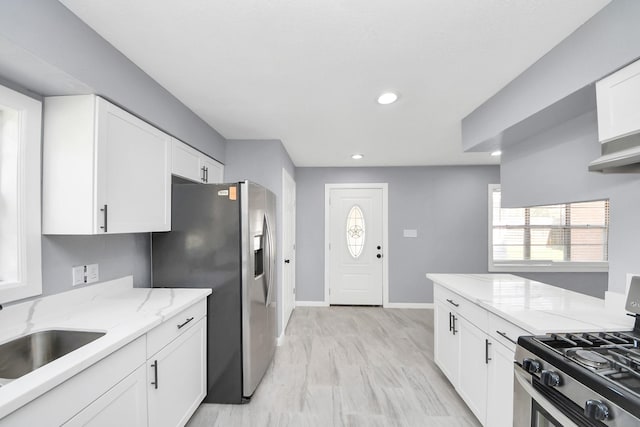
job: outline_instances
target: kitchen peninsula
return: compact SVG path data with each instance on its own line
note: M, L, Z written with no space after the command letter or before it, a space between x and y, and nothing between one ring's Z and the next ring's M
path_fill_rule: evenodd
M486 426L496 427L513 425L513 361L518 337L524 335L540 335L550 332L585 332L631 330L634 322L622 312L616 313L606 309L604 300L508 274L427 274L426 277L434 282L434 360L482 424Z

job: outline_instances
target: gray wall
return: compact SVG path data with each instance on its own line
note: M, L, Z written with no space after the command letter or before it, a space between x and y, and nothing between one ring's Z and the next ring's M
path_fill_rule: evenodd
M226 150L225 181L230 182L245 180L253 181L271 190L276 195L277 211L276 220L277 236L276 243L277 258L276 279L277 283L278 335L282 334L282 280L283 256L281 236L282 224L282 169L286 170L296 180L296 170L288 154L280 140L228 140Z
M42 247L43 295L50 295L72 289L71 283L72 279L71 266L99 263L100 282L106 281L129 275L133 275L135 287L149 287L151 282L150 265L150 241L148 232L139 234L129 234L94 236L42 236Z
M445 166L439 167L334 168L298 168L296 172L297 194L297 221L296 300L301 301L324 301L324 209L325 183L388 183L389 213L389 240L388 245L389 271L389 301L397 303L427 303L433 301L432 283L425 278L426 273L487 273L488 184L500 182L499 169L495 166ZM418 238L403 238L403 229L418 229Z
M3 0L0 19L0 83L38 99L43 95L84 93L93 92L103 95L162 129L221 161L224 161L226 141L214 130L64 7L60 2L45 0ZM100 282L133 274L135 287L150 287L150 242L148 233L105 236L42 236L43 294L48 295L72 289L71 282L71 266L92 263L99 263Z
M587 171L588 162L600 156L600 145L597 138L597 123L595 112L590 112L504 150L500 169L503 205L508 206L525 206L600 199L610 199L609 267L608 291L625 292L626 273L640 273L640 227L638 223L640 208L640 174L605 174ZM595 285L585 284L585 292Z
M636 0L613 0L611 3L495 95L483 104L462 121L463 149L469 150L487 140L494 138L505 130L551 105L575 93L582 88L640 57L640 26L637 21L640 16L640 3Z
M0 57L0 68L5 73L3 77L44 95L65 95L76 91L78 81L89 87L91 92L102 95L167 132L224 163L225 139L167 91L85 24L58 1L44 0L3 0L0 16L0 37L6 43L11 43L16 50L27 52L39 61L47 78L60 80L47 83L46 89L33 87L33 68L39 66L37 61L28 61L23 65L29 69L20 70L20 64L1 64L5 60L14 62L24 57ZM52 69L58 69L60 73L53 73ZM70 89L70 81L75 82ZM42 90L55 91L48 93Z

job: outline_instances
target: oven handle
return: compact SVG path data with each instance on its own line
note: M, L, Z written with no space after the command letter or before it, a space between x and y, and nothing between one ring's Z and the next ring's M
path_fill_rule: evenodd
M515 367L514 372L515 379L517 380L519 386L534 400L558 422L565 427L580 427L549 402L546 399L543 395L533 388L530 382L531 375L527 373L518 365L514 364Z

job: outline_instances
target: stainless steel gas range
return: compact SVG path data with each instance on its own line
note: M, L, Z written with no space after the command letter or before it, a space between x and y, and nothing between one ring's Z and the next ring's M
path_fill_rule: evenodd
M640 305L634 302L635 295L640 301L640 277L632 279L626 310L634 312L636 317L634 330L619 332L565 333L519 338L515 356L514 427L539 427L546 426L569 427L640 426L640 319L637 312Z

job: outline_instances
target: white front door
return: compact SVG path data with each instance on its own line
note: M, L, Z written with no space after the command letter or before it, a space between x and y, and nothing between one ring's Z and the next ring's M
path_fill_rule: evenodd
M328 200L328 245L329 303L339 305L383 305L383 258L385 254L384 230L383 197L383 188L358 188L355 184L353 188L330 188Z
M283 257L284 261L283 270L282 293L283 297L282 320L282 332L284 332L295 305L295 234L296 212L296 184L292 177L283 168L283 196L282 200L283 210Z

